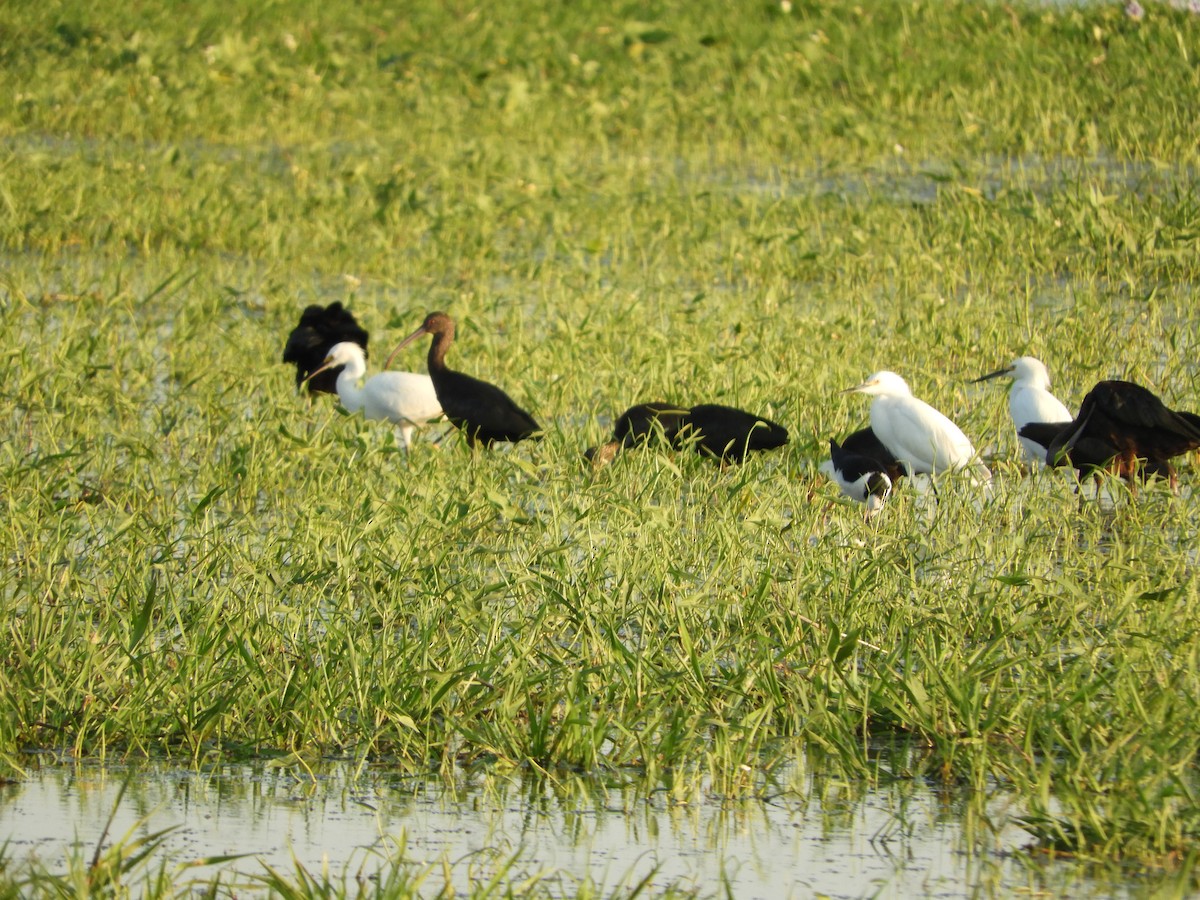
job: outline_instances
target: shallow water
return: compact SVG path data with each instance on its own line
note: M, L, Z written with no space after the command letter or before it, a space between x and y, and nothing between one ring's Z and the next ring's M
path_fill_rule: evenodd
M220 866L229 874L262 875L267 864L288 876L300 862L312 873L326 868L333 877L373 874L398 862L425 874L421 893L436 893L450 882L456 891L507 866L505 883L535 876L570 895L585 880L601 890L629 889L648 876L651 889L674 887L707 895L729 892L738 898L1005 895L1029 889L1112 894L1112 885L1090 884L1066 865L1035 866L1017 852L1029 836L999 811L982 839L967 838L961 801L919 782L905 781L852 795L839 785L759 799L731 801L707 796L692 803L582 777L489 776L458 781L383 774L355 775L349 766L329 768L314 777L258 764L222 766L206 772L157 766L126 769L94 766L46 768L0 790L0 832L9 836L8 859L18 863L33 857L52 871L61 870L70 853L90 861L115 804L119 804L106 843L174 827L157 859L182 864L221 854L249 854ZM212 879L216 866L192 869L197 879Z

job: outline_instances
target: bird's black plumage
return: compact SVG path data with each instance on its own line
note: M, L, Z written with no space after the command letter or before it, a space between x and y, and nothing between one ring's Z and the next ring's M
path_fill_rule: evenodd
M732 407L715 404L701 404L692 407L676 438L677 442L685 443L694 438L698 452L722 461L741 462L747 453L775 449L787 443L788 433L786 428L765 418Z
M1034 443L1041 447L1044 454L1050 445L1059 434L1072 423L1066 422L1028 422L1018 430L1018 436Z
M311 374L320 370L330 349L339 342L352 342L362 347L365 355L369 336L359 325L350 311L344 308L339 300L324 307L314 304L305 308L298 324L289 335L283 353L282 362L296 365L296 384L298 389ZM336 394L336 383L341 366L320 373L307 382L309 392Z
M489 447L499 441L516 442L528 438L541 439L541 428L532 416L520 407L500 388L490 383L447 367L444 360L446 353L454 338L455 321L444 312L434 312L427 316L421 327L403 341L388 359L387 368L395 354L420 336L428 334L433 336L427 358L428 369L439 401L447 418L465 434L469 446L474 447L477 442Z
M886 471L886 466L875 457L864 455L839 444L835 439L829 439L831 461L835 477L845 495L867 505L869 511L877 510L887 498L892 488L893 480Z
M615 423L613 437L608 443L588 450L584 456L596 463L610 462L618 450L660 440L677 450L691 445L701 454L723 462L742 462L746 453L771 449L784 445L789 438L786 428L762 417L732 407L716 404L702 404L690 407L658 402L637 404L624 412Z
M904 468L895 457L879 439L871 428L867 426L848 435L840 444L840 448L845 454L860 456L874 461L882 472L886 473L892 482L896 482L905 475Z
M1021 434L1039 442L1048 436L1047 463L1052 466L1069 464L1080 472L1109 467L1119 476L1131 481L1135 473L1164 475L1175 486L1175 471L1170 458L1200 447L1200 416L1190 413L1173 411L1148 389L1128 381L1110 380L1097 383L1085 397L1074 420L1062 426L1052 436L1040 428L1024 427Z
M681 428L687 423L690 410L679 405L657 402L637 404L625 411L618 419L614 426L613 439L626 448L650 441L661 436L669 444L673 445Z

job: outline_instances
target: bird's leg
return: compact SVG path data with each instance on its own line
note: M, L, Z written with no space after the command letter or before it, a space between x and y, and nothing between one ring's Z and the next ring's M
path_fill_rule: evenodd
M1117 473L1128 483L1132 498L1137 496L1137 482L1141 469L1139 461L1130 450L1122 455L1117 463Z

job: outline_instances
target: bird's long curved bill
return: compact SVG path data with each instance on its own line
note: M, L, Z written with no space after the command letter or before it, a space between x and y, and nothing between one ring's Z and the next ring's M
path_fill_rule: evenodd
M390 366L394 357L418 338L427 333L423 325L407 337L394 349L385 362L383 368L387 370Z
M969 383L979 383L999 377L1011 374L1012 370L1009 366L1009 368L1003 368L979 377L971 380Z
M302 380L301 384L306 383L319 374L336 367L338 363L327 361L319 368L311 373Z

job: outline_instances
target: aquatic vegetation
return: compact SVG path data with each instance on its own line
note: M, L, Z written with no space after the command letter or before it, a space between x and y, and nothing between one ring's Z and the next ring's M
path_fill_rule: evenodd
M458 765L636 771L650 783L740 796L799 745L819 748L829 774L872 779L871 740L911 735L928 749L907 774L1011 793L1035 845L1092 859L1186 859L1199 833L1194 765L1200 733L1195 467L1183 463L1180 497L1153 481L1135 497L1117 480L1101 484L1105 502L1081 503L1067 472L1018 477L1019 447L1000 394L969 383L981 360L1036 355L1054 370L1056 393L1072 408L1103 377L1147 384L1172 408L1198 408L1196 295L1200 266L1195 105L1200 17L1155 3L1135 22L1116 4L1052 7L914 3L757 5L745 15L697 3L640 23L596 2L550 8L503 0L487 16L434 4L401 12L384 4L200 5L185 19L167 10L61 4L2 8L0 140L0 346L9 376L3 389L0 761L17 778L31 753L179 759L335 755L422 771ZM432 308L453 314L475 375L514 389L545 437L482 455L418 440L407 457L386 425L340 414L330 397L298 395L282 344L304 306L339 300L381 346L391 346ZM829 439L865 424L863 405L835 393L881 367L902 370L914 392L951 416L994 467L991 496L948 478L934 497L904 480L870 524L817 469ZM788 445L735 468L643 447L594 472L579 457L611 432L611 414L644 398L748 408L789 429Z

